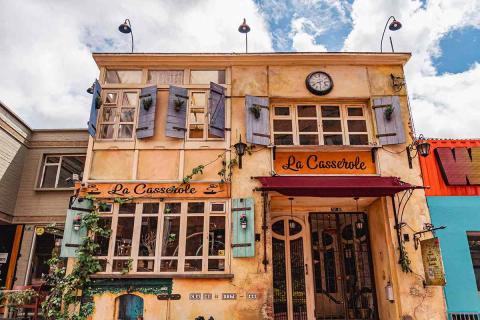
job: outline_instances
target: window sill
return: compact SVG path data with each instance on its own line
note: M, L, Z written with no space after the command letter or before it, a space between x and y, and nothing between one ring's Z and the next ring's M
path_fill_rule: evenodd
M74 189L74 187L64 188L40 188L36 187L35 189L34 187L34 191L40 191L42 192L47 191L73 191Z
M351 150L360 151L369 151L374 148L378 148L378 146L370 145L358 146L360 145L276 145L277 150L288 151L346 151L353 151Z
M161 278L194 279L234 279L234 274L222 274L220 273L216 274L210 273L212 274L182 274L174 273L138 274L128 274L124 275L115 273L114 274L110 273L98 273L100 274L95 274L90 277L93 279L101 279L105 278L112 279L154 279Z

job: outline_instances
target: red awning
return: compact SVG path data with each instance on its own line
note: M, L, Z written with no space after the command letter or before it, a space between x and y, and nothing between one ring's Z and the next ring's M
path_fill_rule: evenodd
M405 190L422 188L403 182L399 178L393 177L367 176L275 176L271 177L255 177L261 182L262 186L259 190L268 191L275 191L286 196L326 197L373 197L390 196Z

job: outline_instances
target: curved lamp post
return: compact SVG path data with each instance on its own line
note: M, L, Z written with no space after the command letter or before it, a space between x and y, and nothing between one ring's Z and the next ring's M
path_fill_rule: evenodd
M247 35L249 31L250 33L250 28L248 24L247 25L246 20L244 17L243 22L240 26L239 25L238 31L245 34L246 48L245 46L246 52L247 53L248 51L248 39Z
M395 31L399 30L402 26L402 24L397 20L396 20L394 16L390 16L387 20L382 35L380 47L380 51L383 52L383 40L387 26L387 24L389 28L389 30L394 31ZM392 52L394 52L393 45L391 37L390 36L390 41ZM393 19L389 26L388 24L390 20L390 19L394 18Z
M127 18L124 23L121 24L118 29L119 29L119 31L125 34L131 33L131 51L133 54L134 48L134 43L132 27L129 19Z

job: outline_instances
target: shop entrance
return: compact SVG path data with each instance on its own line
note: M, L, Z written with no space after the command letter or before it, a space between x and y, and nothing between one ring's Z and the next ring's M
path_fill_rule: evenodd
M374 282L372 268L367 218L365 213L311 213L309 217L311 238L312 261L314 276L314 293L315 315L316 319L377 319L377 313Z

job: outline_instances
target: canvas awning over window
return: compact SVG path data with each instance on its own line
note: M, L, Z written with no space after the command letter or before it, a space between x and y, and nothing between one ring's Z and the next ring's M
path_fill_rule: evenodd
M258 190L267 191L274 191L286 196L325 197L372 197L391 196L399 192L411 189L418 189L423 188L406 183L395 177L365 176L283 176L275 176L271 177L254 177L263 184Z

